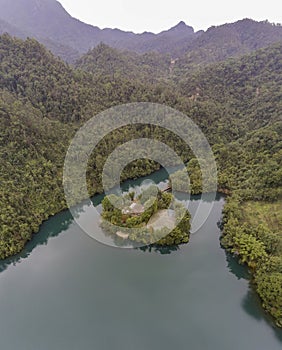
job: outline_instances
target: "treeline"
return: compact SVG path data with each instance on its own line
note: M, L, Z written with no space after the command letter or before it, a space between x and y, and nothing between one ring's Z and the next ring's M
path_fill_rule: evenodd
M274 232L266 225L262 223L258 225L253 226L248 223L244 214L243 201L239 196L235 195L228 198L223 213L223 221L224 227L222 241L222 245L237 257L242 264L247 264L252 273L256 290L262 301L262 304L266 311L270 313L274 318L277 325L282 327L282 239L281 232Z

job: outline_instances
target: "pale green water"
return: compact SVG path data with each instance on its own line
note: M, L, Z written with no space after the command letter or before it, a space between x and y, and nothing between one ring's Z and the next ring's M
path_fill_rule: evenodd
M220 219L224 199L219 197L215 202L211 216L199 233L192 236L189 244L167 254L153 251L125 250L103 246L80 231L67 212L59 214L44 224L40 232L20 256L0 264L0 350L75 350L102 349L145 350L149 349L234 350L282 350L282 331L274 328L264 315L254 294L249 286L248 276L244 267L240 266L220 248L219 238L220 234L217 224ZM166 175L162 170L150 178L160 182ZM205 202L206 209L214 203ZM193 207L197 207L198 201L193 200Z

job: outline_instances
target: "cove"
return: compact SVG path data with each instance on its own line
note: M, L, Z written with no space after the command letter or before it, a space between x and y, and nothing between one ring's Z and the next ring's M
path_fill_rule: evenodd
M219 223L225 199L219 194L214 202L206 200L203 211L213 206L211 214L202 229L191 236L189 244L174 249L155 250L119 249L102 245L89 237L78 228L68 211L58 214L43 224L40 231L19 256L0 262L0 332L1 350L75 350L102 349L145 350L149 349L234 350L280 350L282 345L282 331L272 326L271 320L266 317L251 287L247 270L221 248ZM147 177L161 185L165 182L167 175L163 169ZM122 186L124 190L141 185L144 178L127 182ZM195 211L201 198L193 197L191 201L191 215ZM96 205L100 203L102 196L96 196L92 199Z

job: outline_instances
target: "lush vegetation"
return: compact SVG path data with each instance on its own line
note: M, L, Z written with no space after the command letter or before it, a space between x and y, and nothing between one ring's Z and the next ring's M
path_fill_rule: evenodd
M161 78L165 79L168 76L171 60L169 55L162 55L154 52L146 53L141 55L130 51L120 51L101 43L96 47L83 56L76 62L75 66L93 74L95 76L101 79L105 79L105 77L109 77L113 81L122 77L132 80L137 80L145 82L157 82Z
M282 326L282 264L281 201L274 204L262 202L248 202L244 203L240 197L234 195L228 199L224 209L223 221L224 225L222 244L239 258L240 262L247 264L252 271L257 292L262 300L263 306L275 319L278 326Z
M1 216L0 257L4 258L19 252L44 220L66 207L62 185L62 177L64 158L70 141L78 127L85 121L102 110L121 103L141 101L162 102L176 99L175 95L153 86L121 77L117 78L114 82L108 77L101 79L80 70L75 70L51 54L41 45L33 39L22 41L3 34L0 38L0 118L1 136L0 141L1 164ZM156 130L148 128L141 129L137 127L126 127L109 135L98 145L89 162L88 181L90 195L102 190L101 175L104 164L108 156L117 146L137 137L153 135ZM140 164L140 160L128 166L122 175L122 179L131 178L146 175L159 168L158 164L148 160ZM166 141L168 133L162 133L160 129L157 134L160 140ZM176 148L181 152L181 141Z
M248 201L243 203L244 220L248 225L253 226L264 225L268 227L276 234L281 236L282 210L282 201L280 200L275 202L253 201Z
M69 142L75 131L83 122L102 110L117 104L129 102L142 101L165 103L184 112L200 126L213 146L217 159L219 170L219 187L231 191L244 189L245 198L268 199L277 199L281 193L281 142L279 138L281 127L279 120L279 103L281 103L281 44L239 60L216 65L203 73L194 74L192 80L181 82L181 91L177 91L174 84L170 85L168 80L165 85L161 81L152 85L144 79L130 79L120 74L113 79L103 69L105 74L87 73L79 69L75 70L54 57L33 39L22 41L5 35L0 38L1 135L2 169L1 173L3 208L1 219L2 233L0 254L2 258L18 252L43 220L65 206L61 184L64 156ZM142 136L155 138L170 145L185 162L189 162L188 169L192 179L193 193L202 191L199 166L192 153L179 139L167 131L149 126L143 128L137 127L124 128L109 135L98 146L89 161L88 181L90 194L101 189L101 172L108 155L118 146L129 140ZM140 160L126 167L121 179L132 178L148 174L160 167L150 160L144 161ZM199 97L194 100L190 98L195 86L195 78L203 88ZM48 204L38 204L42 201L36 196L37 182L43 194L52 192L57 194L42 195ZM256 94L257 87L253 86L254 74L260 82L262 98ZM108 48L101 46L99 53L103 57L111 52ZM37 176L38 164L44 177L51 177L44 180ZM240 95L248 94L242 109ZM221 86L226 92L226 101L222 97ZM25 198L25 207L16 197ZM243 65L245 69L239 74L236 70ZM21 235L23 224L27 233ZM18 213L22 218L22 222L17 219ZM218 89L211 89L217 83ZM270 107L269 98L273 101ZM255 103L258 97L260 103ZM46 166L52 169L47 171Z
M225 60L232 57L239 57L261 48L269 46L273 43L281 41L282 30L282 26L273 24L266 21L259 22L249 19L245 19L232 23L217 26L213 26L203 33L196 39L186 44L184 55L181 55L176 68L180 72L185 74L189 71L196 69L209 64Z
M120 236L135 242L147 245L153 244L159 246L171 246L188 243L190 232L190 221L191 217L189 213L181 203L177 203L171 194L164 193L152 186L142 191L137 197L133 191L123 197L119 197L113 194L104 198L102 202L103 211L102 214L103 219L102 226L103 229L116 237ZM138 212L133 208L139 207ZM159 220L158 226L154 226ZM139 230L133 232L133 228Z
M207 137L212 147L217 161L219 190L232 195L225 208L223 244L235 254L253 271L258 293L265 307L281 325L281 289L281 275L279 223L281 219L279 213L282 183L281 103L282 99L282 43L277 44L242 57L206 66L209 62L199 65L195 59L194 69L188 69L180 61L172 67L167 56L156 54L137 55L129 52L120 52L102 44L77 61L75 68L56 58L34 39L20 40L3 34L0 38L0 137L1 170L0 259L18 253L44 220L66 207L62 186L62 173L65 154L71 139L77 129L87 120L99 112L121 103L146 101L166 104L183 112L197 123ZM116 147L127 141L140 137L153 137L171 146L187 165L191 181L191 191L195 194L210 190L202 185L200 167L192 151L178 138L166 130L148 125L142 126L136 125L117 130L102 140L89 159L87 179L90 195L102 190L101 175L106 159ZM149 160L139 160L128 165L122 175L122 180L146 175L159 168L159 164ZM175 245L182 241L178 233L168 242ZM265 23L269 27L279 32L278 27ZM181 174L178 174L179 188L181 189ZM215 51L216 61L227 56L218 57ZM269 222L264 218L263 213L269 218ZM133 226L139 224L131 220Z

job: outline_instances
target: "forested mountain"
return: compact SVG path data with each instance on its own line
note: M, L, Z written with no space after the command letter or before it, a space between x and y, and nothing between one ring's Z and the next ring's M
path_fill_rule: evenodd
M102 43L118 49L135 51L139 53L154 52L168 54L174 59L179 58L178 66L190 69L201 64L207 64L246 54L259 48L267 47L271 44L282 40L282 27L265 22L258 22L247 19L230 24L210 28L207 32L202 31L195 33L193 28L182 22L170 29L157 34L150 33L136 34L115 29L102 29L82 22L72 17L57 0L0 0L0 19L5 22L0 23L0 33L7 32L12 35L23 38L28 36L35 38L45 45L55 54L72 63L84 53Z
M211 143L230 142L243 136L248 132L279 120L280 116L282 96L281 88L282 68L281 54L282 48L282 43L273 45L237 59L231 59L224 62L208 65L192 71L183 69L172 68L170 57L152 53L140 55L130 52L122 52L102 44L81 57L76 63L76 67L91 73L97 78L108 77L112 82L121 77L137 81L158 83L164 90L164 86L170 90L170 96L176 96L176 104L180 110L198 110L196 118L201 127L210 134Z
M82 70L75 70L64 62L57 58L47 51L43 45L38 43L35 39L28 39L25 41L18 39L13 39L8 35L0 36L0 88L7 90L12 93L16 94L20 99L27 99L32 105L40 110L44 116L65 122L79 121L87 118L107 107L129 101L137 101L150 98L154 101L156 95L160 95L157 86L153 86L149 84L144 85L136 79L132 82L128 77L118 76L113 82L110 76L95 76L87 73Z
M1 12L0 17L23 31L28 35L37 38L43 38L72 47L80 51L86 50L93 45L99 43L99 39L95 42L96 37L99 32L99 29L83 23L71 17L64 9L60 3L55 0L0 0Z
M241 183L234 174L234 181L229 175L230 169L228 161L220 162L231 153L228 147L234 150L233 142L238 142L238 147L247 142L250 133L255 129L259 130L267 145L275 144L279 130L281 94L281 60L282 54L280 45L263 50L237 60L215 65L204 71L182 79L179 90L166 79L165 84L160 77L152 84L145 79L146 75L138 77L144 67L136 61L131 71L132 76L125 76L121 73L113 79L111 75L93 70L91 74L91 61L88 72L78 69L74 69L55 57L32 38L24 41L4 35L0 40L0 86L2 93L1 107L3 132L2 133L1 151L5 160L2 173L5 174L5 169L10 169L5 178L8 183L1 190L8 203L4 204L15 208L15 213L19 210L17 202L9 194L14 191L9 189L10 184L15 186L13 179L17 178L17 192L27 197L26 187L21 184L25 176L18 177L16 168L11 166L17 157L18 152L42 154L46 155L45 161L58 169L52 173L56 184L62 171L64 147L60 144L69 138L80 124L100 111L120 103L147 101L165 103L182 111L195 120L202 129L217 152L222 169L220 180L220 187L227 187L231 190L240 188ZM51 147L60 150L55 163L47 148L40 149L40 142L35 140L37 131L39 141L42 137L40 133L46 125L58 125L53 128L48 126L51 135L46 134L43 138L55 140ZM250 192L255 191L259 183L264 190L260 197L265 198L266 189L272 189L274 199L280 194L276 190L280 184L279 173L277 182L268 183L265 177L257 178L258 182L250 187ZM37 159L20 157L19 169L26 169L26 176L32 176L34 170L37 166ZM112 138L112 148L118 143L123 143L126 138L135 136L137 131L128 129ZM96 49L104 58L105 52L118 68L120 62L115 60L116 51L102 45ZM1 217L2 223L10 232L8 236L20 231L19 223L15 218L13 227L6 223L6 213ZM192 154L186 152L176 139L170 138L170 142L186 161ZM44 208L42 215L34 214L37 225L47 216L57 211ZM29 122L28 116L29 110L32 116L30 123L36 125L32 138L29 130L21 131ZM10 255L4 233L2 240L4 245L1 249L1 256ZM235 175L239 167L244 170L244 164L238 161L234 169ZM14 140L13 133L23 134L23 138L18 141ZM280 159L277 155L272 172L279 166ZM93 176L102 168L103 162L101 158ZM159 134L160 139L169 139L159 131L155 131L155 136ZM243 173L247 180L257 172ZM42 186L48 188L50 182L42 180ZM262 128L272 127L273 132L264 132ZM264 161L265 171L273 165ZM151 171L156 167L152 163L145 171ZM258 157L258 152L247 157ZM100 155L105 154L101 147ZM64 137L59 133L63 129ZM20 151L12 152L13 148ZM22 114L25 117L21 123ZM29 195L29 201L34 199ZM248 165L252 164L249 158ZM33 231L30 225L29 232Z
M242 134L241 129L250 130L261 127L271 122L281 120L282 100L282 43L278 43L264 49L257 50L256 52L237 59L230 59L225 62L212 65L193 72L182 70L174 78L180 86L182 92L188 97L199 102L210 101L223 105L228 114L232 115L233 120L242 120L238 130L238 135Z
M258 49L266 47L274 43L282 42L282 26L272 24L267 21L259 22L249 19L244 19L235 23L227 24L210 28L205 32L186 46L183 50L186 54L180 57L178 65L187 71L195 68L199 66L225 60L232 57L242 56Z
M120 77L136 80L147 81L160 81L161 78L165 79L169 77L171 65L171 59L169 55L163 55L158 53L152 52L140 54L130 51L122 51L110 47L102 43L93 49L76 61L75 66L88 72L90 72L97 77L109 77L112 81Z
M282 174L281 169L281 153L282 145L281 141L282 127L281 113L282 109L282 42L237 59L232 59L225 62L211 65L199 71L183 73L178 83L182 93L199 106L207 104L216 106L216 113L210 111L213 116L212 124L205 127L208 135L210 129L213 135L217 135L217 139L211 140L218 155L218 164L220 172L219 182L221 187L232 190L240 190L242 198L262 200L276 200L281 197ZM201 119L205 118L201 112L198 122L202 127Z
M0 257L2 258L19 252L27 240L31 238L32 232L36 232L43 220L63 209L65 205L62 187L62 172L63 162L68 143L76 128L77 123L82 119L89 118L94 114L106 108L119 103L146 97L150 92L140 85L130 85L126 80L120 80L113 85L107 80L98 82L81 71L74 71L63 62L54 57L41 45L31 38L24 42L5 35L0 38L0 130L1 176Z
M163 32L157 35L152 33L135 34L131 32L126 32L116 29L100 29L94 26L86 24L70 16L58 1L54 0L0 0L0 5L1 9L0 18L21 30L26 35L33 37L44 43L51 41L53 44L49 46L57 55L56 46L60 44L66 47L65 57L69 49L83 53L103 42L113 47L124 49L129 49L141 52L155 51L164 52L169 52L185 40L189 41L196 36L192 27L187 26L182 22L177 26L168 31Z

